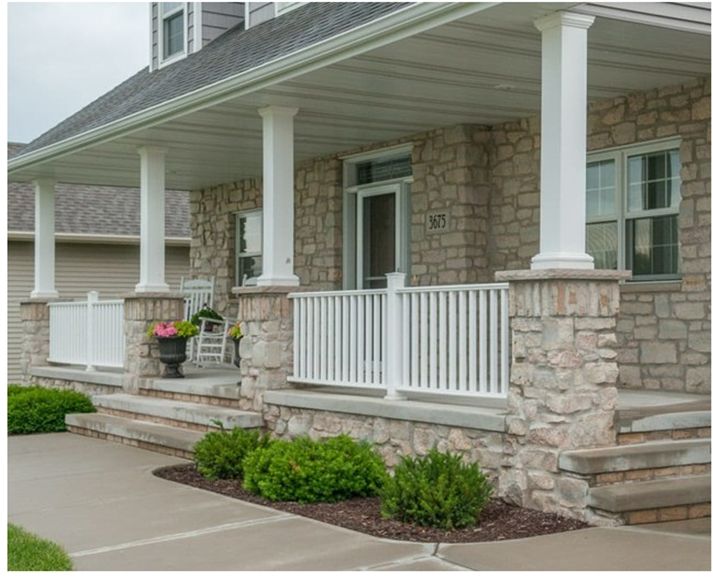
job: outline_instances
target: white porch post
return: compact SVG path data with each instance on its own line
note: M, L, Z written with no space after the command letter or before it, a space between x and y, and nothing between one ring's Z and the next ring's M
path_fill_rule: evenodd
M585 251L586 197L586 134L587 112L587 30L594 21L594 17L566 12L558 12L536 20L534 24L542 33L541 174L540 229L540 252L531 261L531 269L590 269L594 268L593 259Z
M39 179L33 182L35 190L35 226L34 249L34 288L31 294L31 298L55 298L59 296L55 286L55 181L50 179Z
M258 286L298 286L300 281L294 273L294 129L293 119L299 109L284 107L271 106L258 110L263 120L263 271L257 282Z
M165 150L154 146L145 146L138 149L141 167L140 194L141 204L140 249L140 279L135 288L136 293L162 293L170 291L165 281Z

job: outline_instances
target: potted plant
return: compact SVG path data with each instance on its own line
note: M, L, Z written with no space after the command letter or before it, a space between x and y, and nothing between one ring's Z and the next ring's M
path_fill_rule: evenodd
M205 305L191 317L190 322L194 325L200 328L201 322L201 318L203 318L223 322L223 317L210 307ZM205 331L209 332L213 331L213 323L208 320L205 324Z
M198 327L189 321L185 320L177 320L179 321L160 322L156 322L150 325L146 335L157 338L159 345L160 357L160 361L166 365L163 375L164 378L184 378L179 367L186 359L186 347L188 339L198 334Z
M234 349L233 362L236 367L240 368L241 359L239 353L239 347L243 334L239 323L236 323L228 329L227 333L232 339L234 343Z

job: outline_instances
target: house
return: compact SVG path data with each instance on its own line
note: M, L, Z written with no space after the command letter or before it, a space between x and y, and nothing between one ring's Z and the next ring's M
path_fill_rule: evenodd
M28 372L41 379L52 346L53 278L53 180L141 188L141 268L134 294L122 304L124 361L118 393L95 397L98 413L67 418L72 431L189 456L192 444L216 417L227 426L262 426L279 436L348 434L374 442L391 466L402 455L421 455L434 446L460 452L489 471L500 494L512 502L601 524L654 522L710 515L710 12L708 4L474 3L236 3L227 17L211 3L152 4L150 65L27 146L8 166L11 180L34 181L39 211L34 297L22 305ZM241 372L200 370L181 380L161 380L155 345L144 334L151 319L179 317L182 301L169 293L163 258L165 188L191 190L191 276L216 276L216 307L243 323ZM73 386L98 379L77 373Z
M98 291L100 299L116 299L132 291L139 269L139 190L135 189L85 185L58 184L55 217L56 247L55 252L57 289L63 299L86 299L88 291ZM20 362L22 338L20 303L29 296L33 286L34 195L32 185L27 183L9 183L8 188L8 335L8 382L20 382L22 378ZM171 287L177 289L181 278L189 274L189 261L190 231L187 192L169 191L167 195L166 214L166 278ZM8 143L8 153L10 159L26 144Z

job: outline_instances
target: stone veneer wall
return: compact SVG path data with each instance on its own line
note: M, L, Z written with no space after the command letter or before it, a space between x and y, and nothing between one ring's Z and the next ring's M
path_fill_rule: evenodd
M589 151L681 135L682 193L679 222L682 264L682 283L672 286L624 286L618 332L621 342L621 386L628 388L663 389L710 393L710 78L684 85L678 85L592 103L589 109ZM411 285L425 285L492 281L495 271L527 268L539 245L539 118L529 118L488 128L463 125L435 130L385 144L373 144L361 152L408 141L413 144L413 180L411 196ZM333 155L302 164L296 171L295 238L295 269L305 288L340 288L342 276L342 176L340 159ZM229 291L234 284L234 219L232 213L261 206L259 180L244 181L191 193L192 217L191 275L217 275L217 309L228 310ZM424 214L431 210L447 210L452 225L448 232L426 235Z
M30 383L32 379L30 369L34 367L47 365L47 360L49 353L50 332L49 325L49 308L47 300L30 299L21 303L20 308L22 327L21 362L22 378L24 384Z
M389 143L354 151L350 153L407 142L413 143L413 182L411 190L411 284L416 285L479 282L490 280L487 259L481 251L487 243L488 205L487 131L482 128L461 125L432 131ZM334 289L342 287L342 160L337 156L316 159L298 166L295 173L295 271L306 289ZM235 213L260 208L262 204L261 182L258 178L191 192L191 224L192 238L190 260L192 277L216 277L215 309L235 317L236 306L230 303L230 289L235 286ZM445 232L426 234L425 216L426 210L445 210L449 214L450 228Z
M710 289L711 285L710 240L710 77L689 84L666 87L590 104L588 119L588 151L635 144L661 138L681 137L681 196L679 227L681 251L682 282L673 284L631 284L622 288L622 304L617 330L620 339L621 387L710 393ZM491 222L488 254L492 270L528 268L530 259L539 248L539 118L531 118L494 127L491 146L492 192L490 208Z
M389 468L397 464L401 456L424 456L433 446L442 451L461 453L468 462L477 462L493 479L497 479L502 459L504 437L502 433L411 421L307 409L267 404L264 411L267 430L282 438L293 438L305 435L315 439L346 434L356 439L373 442Z

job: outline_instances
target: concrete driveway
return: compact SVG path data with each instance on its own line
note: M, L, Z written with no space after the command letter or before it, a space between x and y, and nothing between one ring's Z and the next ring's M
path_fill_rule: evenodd
M60 543L70 554L77 570L581 570L710 570L710 519L648 527L600 528L506 542L446 545L388 541L163 480L150 474L157 467L178 462L175 458L109 442L68 434L9 437L9 520L41 536Z

